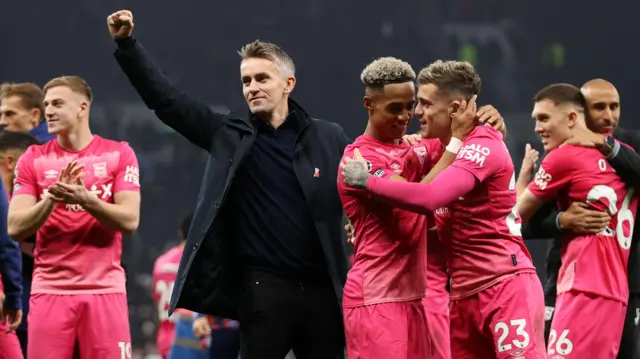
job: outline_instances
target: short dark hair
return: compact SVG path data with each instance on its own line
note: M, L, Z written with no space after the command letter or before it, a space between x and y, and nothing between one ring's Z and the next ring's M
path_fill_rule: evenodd
M572 104L584 110L586 107L586 102L584 96L580 90L580 89L573 85L565 83L557 83L548 86L539 91L533 98L534 102L539 102L545 100L551 100L556 106L566 104Z
M475 95L479 94L482 82L480 77L473 65L469 62L457 61L446 61L438 60L421 70L418 76L418 86L430 84L437 86L439 91L446 93L457 93L463 96L468 101Z
M4 130L5 131L0 132L0 152L11 150L17 150L26 151L29 146L42 144L36 137L29 134L21 132L17 132Z
M188 213L183 219L180 228L180 232L185 241L188 236L189 232L193 219L194 214L192 213Z

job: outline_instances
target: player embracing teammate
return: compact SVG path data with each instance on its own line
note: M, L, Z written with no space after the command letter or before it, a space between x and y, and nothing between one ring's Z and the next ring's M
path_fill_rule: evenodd
M534 179L519 196L518 207L523 219L527 222L546 201L556 199L559 209L565 211L575 202L586 202L590 208L608 213L611 217L609 224L602 232L595 234L577 234L568 231L563 238L561 259L562 263L558 277L556 306L549 337L548 350L549 358L558 359L585 358L614 359L618 353L629 296L627 268L638 201L635 188L627 186L598 149L565 144L590 132L585 121L585 99L579 88L568 84L554 84L543 89L535 96L532 117L535 122L535 130L541 136L546 155Z
M346 185L364 190L374 199L381 199L402 209L420 213L429 213L442 208L447 208L436 221L444 249L451 282L451 358L545 358L544 337L544 307L542 287L520 235L519 218L517 214L514 167L503 140L503 135L487 126L476 126L475 108L472 116L457 117L466 119L468 130L461 135L451 136L444 156L434 167L428 177L440 172L430 183L416 183L395 181L376 175L375 169L368 166L368 157L347 158L343 168L343 180ZM436 62L418 75L419 91L425 94L419 99L434 118L442 118L455 129L456 115L461 109L468 110L479 90L480 79L471 65L458 62ZM453 158L446 153L457 152Z

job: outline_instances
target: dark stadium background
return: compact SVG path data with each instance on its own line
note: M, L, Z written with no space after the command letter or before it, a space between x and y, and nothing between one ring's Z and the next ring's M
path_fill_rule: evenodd
M174 243L181 216L194 207L206 155L160 123L143 105L111 57L115 47L106 30L106 16L117 9L128 8L135 13L135 34L178 87L220 108L243 108L236 50L246 42L258 38L279 43L295 59L298 81L294 96L314 116L340 123L353 138L362 132L366 122L359 74L364 65L378 56L395 56L410 62L417 69L438 58L472 60L484 78L479 104L494 104L505 117L509 132L508 145L518 168L526 141L539 148L529 116L532 96L537 89L552 82L580 83L595 77L607 78L619 88L624 105L622 125L630 129L640 129L635 112L638 79L636 50L637 21L633 1L471 0L365 0L177 1L155 0L112 0L22 1L3 1L0 7L0 81L31 81L43 85L49 78L72 73L86 78L93 87L96 99L91 120L94 132L110 138L129 141L139 156L143 183L142 222L136 235L125 240L125 262L128 266L131 325L136 357L153 350L156 312L150 296L151 266L157 256ZM535 258L539 270L543 268L546 240L527 243Z

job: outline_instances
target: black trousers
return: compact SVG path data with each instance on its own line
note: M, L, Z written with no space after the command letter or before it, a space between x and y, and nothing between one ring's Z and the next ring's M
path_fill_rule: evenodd
M624 326L620 348L617 359L636 359L640 358L640 332L637 321L640 320L640 295L632 293L630 295Z
M342 317L335 292L330 284L323 285L301 282L263 271L253 271L247 275L243 285L239 306L240 311L241 355L243 359L283 359L292 348L297 359L337 359L343 357L345 341Z

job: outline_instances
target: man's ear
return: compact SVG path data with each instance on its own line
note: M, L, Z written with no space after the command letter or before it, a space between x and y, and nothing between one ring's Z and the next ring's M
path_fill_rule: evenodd
M372 110L373 108L373 100L371 96L369 95L365 95L363 99L363 103L365 108L368 110Z
M461 104L461 101L455 100L451 102L448 109L449 113L450 118L452 114L457 112L460 108Z

